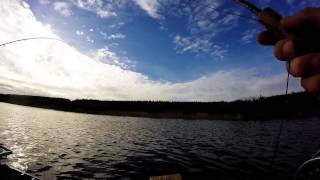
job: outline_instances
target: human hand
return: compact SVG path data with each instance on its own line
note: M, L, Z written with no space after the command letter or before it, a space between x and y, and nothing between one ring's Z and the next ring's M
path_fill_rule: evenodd
M258 38L258 42L263 45L274 45L274 54L277 59L287 61L287 68L290 74L296 77L301 77L301 84L304 89L309 92L314 93L320 93L320 8L307 8L303 10L292 16L284 17L281 21L283 32L287 38L285 39L276 39L277 36L273 35L272 32L266 31L259 34ZM288 67L290 61L290 70Z

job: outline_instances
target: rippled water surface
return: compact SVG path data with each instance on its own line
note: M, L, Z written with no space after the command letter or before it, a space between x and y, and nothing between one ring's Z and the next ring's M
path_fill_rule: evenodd
M298 165L312 156L320 147L320 121L316 119L306 120L292 120L284 121L284 127L278 153L272 166L272 160L275 144L275 138L278 133L280 120L262 121L240 121L160 119L120 117L91 115L63 112L19 106L0 103L0 142L6 145L13 150L14 154L8 157L7 163L44 179L147 179L151 175L181 173L185 179L196 179L207 176L217 179L268 179L271 175L288 179L294 172Z

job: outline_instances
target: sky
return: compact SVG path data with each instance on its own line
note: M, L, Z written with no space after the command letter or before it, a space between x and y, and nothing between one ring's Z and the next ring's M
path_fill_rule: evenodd
M252 14L231 0L72 0L1 0L0 9L0 44L22 38L39 37L48 37L62 40L33 40L16 43L0 47L0 93L9 94L21 94L78 99L119 100L152 100L175 101L228 101L281 94L285 92L286 72L283 63L275 60L272 53L272 47L263 47L256 43L256 35L264 29L254 20L237 16L233 14L252 17ZM259 7L271 7L283 15L291 15L308 6L320 6L320 2L316 0L250 0ZM295 92L303 90L299 84L299 79L291 78L289 92Z

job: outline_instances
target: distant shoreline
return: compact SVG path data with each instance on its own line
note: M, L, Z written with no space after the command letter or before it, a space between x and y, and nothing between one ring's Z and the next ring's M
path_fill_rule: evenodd
M71 101L67 99L59 98L53 98L36 96L16 95L0 94L0 102L55 110L80 113L103 115L139 117L157 118L162 119L166 118L183 119L187 119L230 120L257 120L280 119L309 118L320 117L320 102L313 95L305 93L294 93L287 96L281 95L264 98L262 97L257 99L247 100L241 100L230 102L176 102L142 101L109 101L87 100L79 100Z

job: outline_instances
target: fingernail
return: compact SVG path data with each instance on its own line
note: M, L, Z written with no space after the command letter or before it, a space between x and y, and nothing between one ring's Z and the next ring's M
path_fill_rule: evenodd
M293 58L294 56L294 44L292 40L288 40L288 42L287 40L283 47L283 52L284 56L288 58L289 59Z

